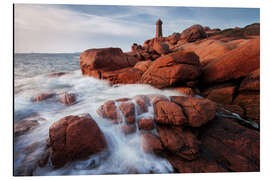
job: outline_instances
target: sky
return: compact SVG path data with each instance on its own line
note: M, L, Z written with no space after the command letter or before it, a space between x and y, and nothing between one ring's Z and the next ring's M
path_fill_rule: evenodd
M87 49L95 48L114 47L119 47L125 52L130 51L130 48L133 43L143 44L145 40L155 37L155 22L159 17L163 22L163 36L167 36L175 32L181 32L185 29L195 24L199 24L213 28L218 28L223 29L237 27L242 27L256 22L260 22L260 12L259 8L229 8L185 7L146 6L138 6L84 5L56 5L34 4L15 4L14 13L14 39L15 53L66 53L81 52Z

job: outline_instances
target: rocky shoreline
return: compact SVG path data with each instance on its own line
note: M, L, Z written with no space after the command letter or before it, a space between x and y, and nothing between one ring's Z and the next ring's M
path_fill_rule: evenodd
M179 92L183 96L165 96L161 94L141 94L131 98L111 99L96 109L98 115L107 121L125 136L135 133L139 133L141 138L141 150L146 153L153 154L167 159L173 167L175 173L224 172L255 172L260 171L260 36L260 24L254 24L241 28L223 30L195 25L188 28L180 33L174 33L167 37L158 37L145 41L143 45L133 44L130 52L124 52L119 48L89 49L80 54L80 64L82 75L108 81L111 85L124 84L147 84L159 89ZM49 137L43 151L31 164L21 168L18 174L23 175L33 175L33 171L38 167L42 168L51 161L53 168L61 168L68 162L78 159L82 159L95 154L108 151L108 146L104 134L90 114L79 114L64 117L52 124L49 130ZM71 106L77 102L76 94L67 92L60 94L46 93L32 98L33 103L38 103L49 100ZM14 127L15 139L25 133L37 127L43 119L38 115L17 122ZM47 78L55 78L69 74L64 72L49 74ZM132 174L138 173L135 168L130 167ZM35 148L34 145L28 149Z

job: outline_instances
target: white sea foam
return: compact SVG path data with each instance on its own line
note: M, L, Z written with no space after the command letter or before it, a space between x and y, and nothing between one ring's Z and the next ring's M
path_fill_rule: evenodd
M107 152L91 156L86 160L75 161L59 169L53 169L49 163L43 168L38 168L34 171L34 175L90 174L116 174L136 172L143 173L165 173L172 172L173 168L166 159L142 152L140 146L140 140L139 133L135 133L126 137L117 129L117 125L113 125L108 122L97 115L96 109L106 101L125 97L130 98L136 95L149 94L161 94L166 96L177 95L181 95L173 91L163 91L152 87L148 85L122 85L110 87L107 82L88 77L83 77L80 71L75 71L71 73L60 77L49 77L42 75L22 80L16 84L19 86L22 82L20 93L15 94L15 121L18 121L34 113L38 113L42 117L46 119L40 126L29 133L19 137L15 142L15 172L18 173L23 164L23 160L26 154L24 150L26 147L35 142L40 141L44 145L34 150L36 154L40 153L43 149L47 138L50 125L63 117L70 115L76 115L84 113L89 113L95 120L103 132L109 145ZM66 106L56 101L57 98L36 103L30 101L30 98L37 94L44 92L51 92L55 93L70 92L76 93L77 101L73 106ZM153 108L149 107L150 113L144 113L145 116L153 116Z

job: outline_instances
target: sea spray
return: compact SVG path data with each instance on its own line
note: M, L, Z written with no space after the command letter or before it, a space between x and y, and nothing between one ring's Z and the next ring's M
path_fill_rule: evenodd
M107 82L88 77L83 77L80 71L75 71L60 77L49 77L46 75L40 75L20 81L28 86L23 86L17 82L17 87L21 88L19 93L15 94L15 117L14 115L15 122L19 121L34 113L46 120L35 129L15 139L14 146L15 165L14 174L20 175L22 172L22 167L30 166L29 162L35 163L34 161L43 151L48 137L49 127L56 121L68 115L76 115L89 112L103 132L108 143L108 149L104 152L91 156L85 160L78 160L67 164L63 167L59 169L53 169L49 161L44 168L33 168L33 175L58 175L81 174L112 174L135 173L166 173L174 171L172 167L167 160L152 154L147 154L142 151L140 147L140 135L138 129L136 133L125 136L118 128L118 125L113 125L108 121L100 117L96 112L98 107L108 100L113 100L125 97L131 98L137 95L160 94L167 96L180 95L179 93L167 90L163 91L152 87L148 85L134 84L126 85L110 86ZM65 92L71 92L76 94L76 103L70 106L63 105L57 99L57 94L54 99L37 102L33 102L29 99L37 94L45 92L59 94ZM140 117L153 117L153 104L148 107L149 112L138 115L136 109L136 120ZM38 149L33 147L33 152L27 152L25 149L39 141Z

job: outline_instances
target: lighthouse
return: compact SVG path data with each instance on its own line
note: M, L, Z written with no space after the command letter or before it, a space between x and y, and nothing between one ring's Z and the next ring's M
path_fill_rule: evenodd
M162 22L159 18L156 22L156 38L161 37L162 37Z

